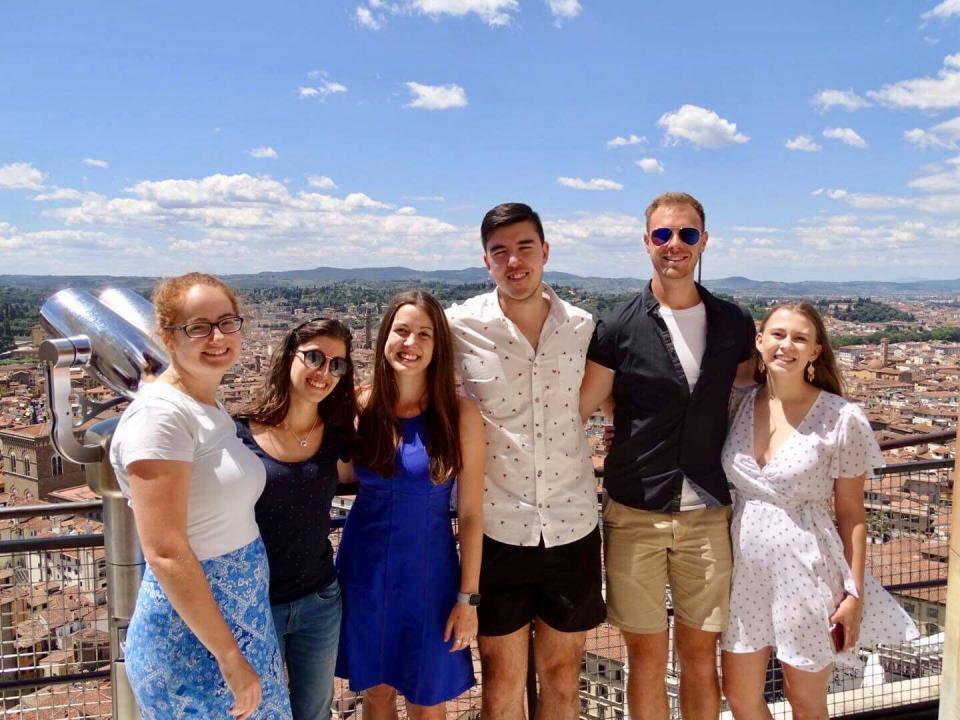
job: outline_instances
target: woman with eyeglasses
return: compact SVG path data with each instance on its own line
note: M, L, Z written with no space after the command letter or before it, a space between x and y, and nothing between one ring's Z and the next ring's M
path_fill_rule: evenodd
M143 720L187 717L289 720L291 713L269 601L267 557L255 519L254 506L264 487L265 475L261 461L238 439L234 422L217 400L217 389L225 372L240 359L242 318L237 298L226 284L211 275L192 273L160 282L153 297L160 337L169 354L170 366L152 382L144 385L122 416L112 439L111 460L124 494L129 498L147 565L126 639L125 665Z
M477 632L478 588L482 539L482 496L485 449L482 421L476 405L456 395L452 338L442 307L428 292L416 291L397 295L389 305L377 335L372 386L362 394L355 467L360 487L346 522L337 557L337 567L344 594L344 612L336 674L349 680L351 690L364 692L363 713L365 720L396 720L396 695L403 694L411 720L443 720L446 701L466 691L475 682L469 647ZM456 480L459 558L450 520L450 499Z
M331 506L339 479L352 479L353 472L349 460L354 438L356 412L350 330L337 319L317 318L290 329L273 353L267 375L253 403L236 420L239 438L261 459L266 470L266 488L256 505L256 515L270 564L270 599L278 640L286 665L294 720L327 720L330 716L341 612L340 595L329 538Z
M734 558L729 623L721 638L724 693L737 720L771 719L764 695L770 654L774 652L783 670L785 692L795 718L827 720L827 689L835 662L859 669L863 664L852 652L861 640L865 644L902 642L918 635L909 617L865 568L866 544L864 489L865 478L884 462L869 421L859 407L843 398L843 384L821 316L806 302L777 305L762 319L756 341L758 355L757 386L733 397L739 403L722 452L724 471L736 488L731 533Z

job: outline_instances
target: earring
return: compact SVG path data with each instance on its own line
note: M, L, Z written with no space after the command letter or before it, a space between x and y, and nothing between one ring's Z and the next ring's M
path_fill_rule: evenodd
M807 367L806 371L806 375L808 382L813 383L815 376L815 367L811 362Z
M758 371L761 375L766 372L766 368L765 364L762 359L758 357L757 362L757 367Z

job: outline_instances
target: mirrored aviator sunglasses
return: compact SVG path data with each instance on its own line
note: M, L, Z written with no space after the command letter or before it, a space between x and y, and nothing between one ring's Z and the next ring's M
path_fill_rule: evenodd
M689 227L683 227L676 230L676 232L682 242L689 246L694 246L700 241L701 233L700 229ZM658 246L662 246L668 243L673 236L674 232L672 228L663 227L655 229L650 232L651 241Z
M340 357L327 357L322 351L314 350L298 351L295 353L300 355L307 366L312 369L323 369L326 365L331 376L339 378L345 375L349 369L350 365L350 361L346 358Z

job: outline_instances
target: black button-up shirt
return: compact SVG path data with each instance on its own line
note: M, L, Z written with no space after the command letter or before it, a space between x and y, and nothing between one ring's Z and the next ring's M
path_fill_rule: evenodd
M613 386L615 439L605 462L604 486L612 500L634 508L662 512L679 512L684 475L723 506L732 502L720 458L727 431L729 397L739 363L749 358L754 350L755 327L751 315L736 304L716 298L700 285L696 285L706 310L707 334L699 379L691 391L667 327L659 312L660 306L649 283L640 295L609 310L598 322L588 352L588 359L615 371Z

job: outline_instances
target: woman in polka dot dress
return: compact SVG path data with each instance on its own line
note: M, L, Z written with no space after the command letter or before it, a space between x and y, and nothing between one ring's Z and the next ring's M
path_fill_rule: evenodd
M827 718L826 690L834 662L860 665L852 650L857 643L897 642L918 636L915 626L895 600L865 570L864 478L884 462L868 421L858 406L844 400L842 383L821 317L810 303L797 303L777 306L763 320L757 337L759 385L735 395L736 409L722 456L725 472L736 489L732 531L734 562L729 623L721 639L724 693L737 720L770 718L763 693L771 648L782 663L787 697L797 718ZM842 626L842 646L835 652L831 628ZM836 526L829 510L833 499Z

